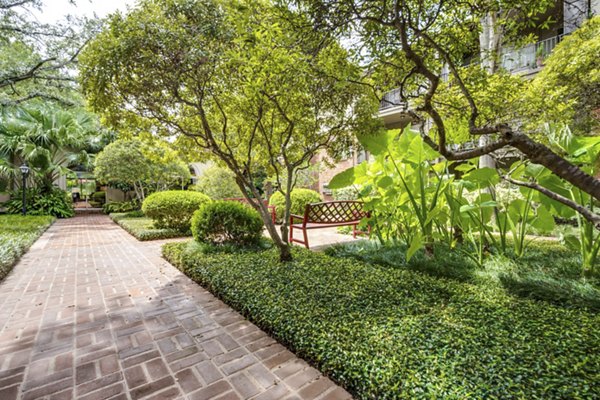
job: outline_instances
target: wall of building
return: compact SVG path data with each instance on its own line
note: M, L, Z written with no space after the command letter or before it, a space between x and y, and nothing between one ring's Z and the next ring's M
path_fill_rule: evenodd
M352 154L336 163L333 163L328 157L325 151L322 151L315 157L314 162L321 163L321 168L319 172L318 183L318 188L313 188L322 195L325 201L333 200L331 191L327 189L326 185L329 183L334 176L343 171L358 164L358 156L356 152L352 152ZM332 165L334 166L328 166L328 164Z

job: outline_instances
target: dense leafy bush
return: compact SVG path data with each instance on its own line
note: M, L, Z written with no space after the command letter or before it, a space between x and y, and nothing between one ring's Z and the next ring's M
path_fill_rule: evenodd
M194 213L191 224L192 233L195 239L200 242L206 242L215 244L226 243L231 243L241 245L247 245L256 244L260 239L262 235L263 222L258 212L250 207L246 205L231 201L217 201L202 205L199 210Z
M162 253L189 276L209 289L301 356L314 363L326 374L349 390L357 399L476 398L597 398L600 394L597 383L600 359L597 355L600 338L598 314L579 309L567 309L535 301L516 299L494 286L478 286L400 269L384 268L349 259L337 258L296 248L293 263L281 264L276 249L259 252L205 254L196 242L166 244Z
M337 189L333 190L332 197L336 200L348 201L349 200L358 200L359 196L360 188L357 186L350 186L345 188Z
M198 179L197 183L189 189L196 191L198 191L205 194L215 200L220 200L228 198L238 198L243 197L243 195L237 184L233 173L227 169L214 165L207 168Z
M33 216L5 215L0 215L0 281L10 272L12 267L18 259L33 243L51 224L55 219L50 216Z
M104 191L99 191L92 194L91 199L94 201L104 204L106 200L106 192Z
M68 193L58 188L54 188L49 192L44 193L40 190L36 188L30 188L26 190L26 203L28 215L48 215L60 218L68 218L73 216L74 212L71 195ZM19 190L11 192L11 199L4 204L9 214L19 214L22 210L22 192Z
M292 214L303 215L307 204L321 202L322 198L318 192L308 189L298 188L291 191L291 204L290 213ZM281 192L276 192L271 197L269 203L276 207L277 220L282 221L285 208L285 198Z
M141 204L135 200L132 201L124 202L108 202L103 205L103 211L105 214L129 212L139 210L140 210Z
M165 191L152 194L145 199L142 205L142 210L146 216L153 219L156 227L160 229L172 229L187 233L190 229L190 223L193 213L200 208L200 206L210 201L209 197L199 192L187 191Z

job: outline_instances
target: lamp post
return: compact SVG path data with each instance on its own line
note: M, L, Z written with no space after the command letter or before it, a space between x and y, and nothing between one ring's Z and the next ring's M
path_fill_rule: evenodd
M25 163L24 163L19 167L22 174L22 215L25 216L26 214L26 180L30 170L27 164Z

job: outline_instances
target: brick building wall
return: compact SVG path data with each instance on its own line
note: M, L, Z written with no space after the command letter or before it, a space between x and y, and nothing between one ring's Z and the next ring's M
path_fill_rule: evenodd
M317 183L313 189L319 192L325 201L333 200L331 191L327 189L327 185L335 175L345 170L358 164L366 159L368 160L368 156L363 152L359 152L353 151L348 157L344 158L337 162L332 162L328 157L325 151L321 151L312 160L313 163L318 163L322 166L319 170Z

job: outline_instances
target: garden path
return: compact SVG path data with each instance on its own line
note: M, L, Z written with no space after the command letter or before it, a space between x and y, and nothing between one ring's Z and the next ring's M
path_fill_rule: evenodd
M349 394L301 360L207 291L190 280L160 257L160 242L138 242L104 215L86 214L70 219L57 221L32 247L0 285L0 399L150 399L349 399Z

